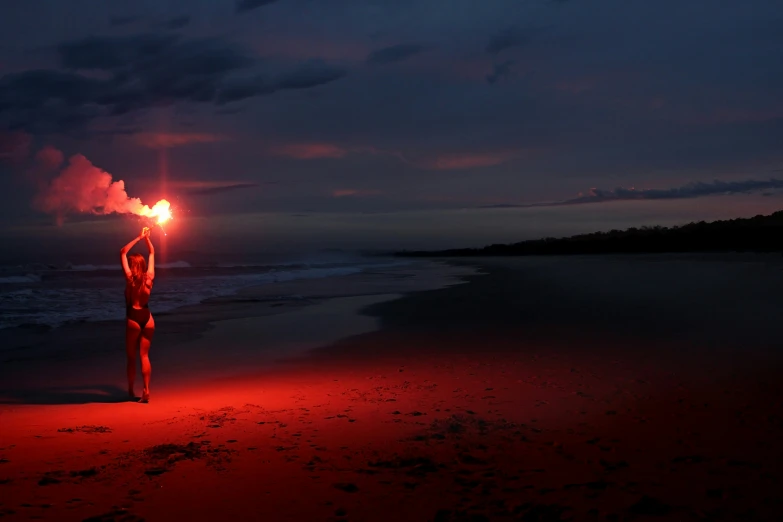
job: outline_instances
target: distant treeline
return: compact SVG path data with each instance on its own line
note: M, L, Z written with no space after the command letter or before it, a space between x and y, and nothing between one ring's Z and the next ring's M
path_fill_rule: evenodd
M574 255L628 253L718 252L739 251L772 252L783 251L783 210L767 216L760 215L750 218L710 222L701 222L671 227L654 226L577 235L563 238L546 238L510 244L495 244L479 248L469 248L434 251L404 251L396 254L402 256L426 257L439 256L512 256L535 255Z

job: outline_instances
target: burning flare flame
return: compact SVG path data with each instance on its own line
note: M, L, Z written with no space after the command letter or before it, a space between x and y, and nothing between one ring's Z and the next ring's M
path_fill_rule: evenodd
M156 224L162 225L172 218L170 207L170 202L164 199L160 200L151 208L146 205L139 211L139 215L151 218L157 218Z

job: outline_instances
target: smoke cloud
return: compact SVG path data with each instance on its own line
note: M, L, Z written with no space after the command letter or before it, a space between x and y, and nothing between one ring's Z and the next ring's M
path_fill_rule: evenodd
M71 157L59 175L44 186L34 201L34 207L38 210L56 216L60 224L69 213L87 213L105 215L112 213L146 215L150 215L150 208L142 203L139 198L129 198L123 180L114 181L111 174L95 166L83 155L77 154ZM52 156L51 149L46 154Z
M47 145L36 153L35 159L38 167L46 171L53 171L61 167L64 160L64 156L62 152L54 147Z

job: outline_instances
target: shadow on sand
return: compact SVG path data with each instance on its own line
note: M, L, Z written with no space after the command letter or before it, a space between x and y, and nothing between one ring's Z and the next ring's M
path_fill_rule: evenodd
M119 403L135 401L138 399L129 398L126 391L114 385L92 385L88 386L58 387L35 389L11 390L0 390L0 404L21 404L54 405L83 404L94 403Z

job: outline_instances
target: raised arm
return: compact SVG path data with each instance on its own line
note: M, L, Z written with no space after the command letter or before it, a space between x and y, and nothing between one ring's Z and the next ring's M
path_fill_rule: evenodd
M129 279L132 275L129 265L128 266L127 254L136 243L141 240L142 237L144 237L144 229L141 234L137 237L132 240L121 249L121 263L126 279Z
M144 238L145 238L149 252L148 260L147 273L148 280L151 281L155 278L154 260L154 247L151 241L150 234L150 230L147 228L145 228Z

